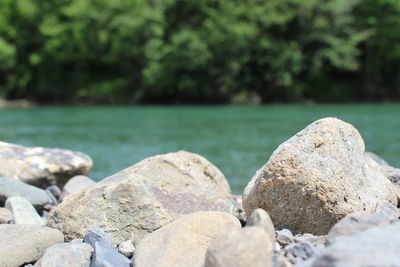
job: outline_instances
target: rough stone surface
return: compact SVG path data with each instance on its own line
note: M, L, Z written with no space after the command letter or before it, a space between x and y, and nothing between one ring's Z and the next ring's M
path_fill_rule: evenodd
M228 266L233 267L245 267L249 266L260 267L264 267L271 266L272 260L272 254L274 243L274 239L271 239L267 232L262 228L255 226L247 227L233 231L226 232L217 236L211 241L206 253L205 267L224 267Z
M91 225L87 230L83 240L83 242L88 244L92 246L94 249L94 245L96 242L103 243L105 246L112 247L112 242L108 234L104 232L105 231L101 228L97 226L93 225Z
M15 224L31 224L44 225L45 223L44 221L39 215L36 211L32 204L28 202L25 198L21 197L11 197L6 200L5 207L11 211L13 213L14 219Z
M293 243L288 245L283 249L285 258L291 263L295 264L296 263L302 261L304 261L317 255L317 252L312 245L308 242L301 242L297 243Z
M97 242L94 245L94 250L91 263L90 266L93 267L129 267L132 265L130 260L123 255L107 246L103 243Z
M247 222L246 227L257 226L263 228L269 236L271 241L272 239L275 243L275 231L274 226L270 217L266 211L262 209L255 209L252 213L247 219Z
M298 243L302 243L305 242L311 244L317 253L318 253L325 249L325 248L330 241L329 237L325 235L321 236L315 236L311 234L305 233L307 234L297 235L294 237L294 241Z
M57 243L61 243L65 240L62 234L59 230L37 225L27 225L3 224L0 227L0 266L5 267L15 267L34 262L42 256L47 248Z
M93 180L86 176L80 175L79 175L72 178L64 185L63 190L63 194L64 196L72 193L75 193L85 188L87 188L95 185L97 183L93 181Z
M400 223L395 223L397 224L374 227L368 230L349 236L338 236L331 245L326 248L326 250L307 266L322 266L331 267L352 266L356 267L371 266L398 266L400 261L399 247L400 245Z
M68 240L83 236L88 226L92 224L98 225L111 235L114 245L129 239L131 233L135 234L137 241L141 240L144 235L157 229L183 215L202 210L209 211L222 211L235 214L237 207L230 197L230 188L223 174L213 165L201 156L183 151L151 157L144 160L101 181L94 186L66 196L61 204L54 208L49 217L49 225L59 229L65 234Z
M56 244L46 249L44 256L35 263L34 267L89 267L90 263L91 256L93 249L90 245L82 243L80 244L62 243L60 244Z
M127 240L118 245L118 251L125 256L129 258L130 258L134 255L135 251L135 248L131 240Z
M18 196L23 197L28 200L31 204L35 206L35 208L40 209L45 205L51 202L49 196L44 190L37 187L33 186L12 178L6 177L0 177L0 205L4 205L5 200L10 197ZM0 164L1 169L1 162ZM1 161L1 156L0 160ZM0 154L1 155L1 151Z
M9 209L5 208L0 208L0 224L7 224L14 223L14 219L13 215Z
M241 225L237 218L230 214L222 212L197 212L182 217L150 234L140 241L136 248L135 257L136 266L156 266L161 267L166 266L188 266L192 267L199 266L203 266L205 259L205 254L211 240L216 236L224 232L230 232L240 229Z
M364 156L364 143L358 131L351 125L335 118L324 118L313 123L279 146L266 164L257 172L244 191L243 202L246 213L250 214L255 208L263 208L269 213L276 228L286 228L298 233L326 234L334 223L353 211L373 211L378 201L385 200L397 205L397 198L393 186L384 175L376 162Z
M0 176L5 176L20 180L29 184L36 185L43 188L53 184L58 184L61 188L71 177L82 174L83 175L87 174L92 166L92 160L86 155L80 152L76 152L68 150L58 149L53 149L38 147L30 148L4 142L0 142Z

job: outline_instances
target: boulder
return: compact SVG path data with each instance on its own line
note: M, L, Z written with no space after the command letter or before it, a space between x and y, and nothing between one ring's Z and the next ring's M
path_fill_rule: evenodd
M258 208L253 211L251 215L247 218L247 222L246 227L256 226L260 227L265 230L265 231L269 236L270 240L274 240L272 241L275 242L275 231L274 226L270 217L266 211Z
M351 125L335 118L324 118L313 123L279 146L274 152L267 163L257 172L244 191L243 204L247 215L257 208L263 208L269 213L276 228L286 228L296 233L310 233L320 235L326 234L335 223L348 214L355 211L372 211L380 200L385 200L393 204L397 204L396 194L392 185L384 175L376 162L364 156L364 143L358 131Z
M201 156L183 151L171 153L148 158L99 182L94 186L66 196L61 204L54 208L50 214L48 221L49 226L60 229L66 236L68 240L83 236L89 225L95 224L102 228L111 235L114 246L130 238L131 233L135 235L137 241L141 240L146 234L154 231L183 215L198 211L221 211L236 214L238 208L230 198L230 188L223 174L213 165Z
M50 185L55 184L61 187L72 177L78 175L83 175L87 174L92 166L92 161L90 157L80 152L60 149L52 149L40 147L29 148L18 145L2 142L0 142L0 176L5 176L20 180L26 183L36 185L42 188L45 188Z
M64 240L63 234L59 230L37 225L27 225L3 224L0 227L0 266L5 267L16 267L36 261L42 256L47 248L57 243L62 243Z
M0 177L0 205L4 205L5 200L10 197L18 196L23 197L27 200L34 206L38 209L42 209L45 205L52 202L48 194L45 190L25 183L21 181L7 177ZM0 154L1 156L1 151Z
M72 178L64 185L63 190L63 194L64 196L72 193L78 192L78 191L88 187L94 186L97 183L93 181L93 180L86 176L80 175L79 175Z
M6 200L5 207L8 209L13 213L14 219L15 224L32 224L43 225L46 223L45 222L39 215L36 211L34 207L24 198L20 197L11 197Z
M192 267L199 266L203 266L207 249L211 240L216 236L224 232L229 232L241 229L241 225L237 218L230 214L221 212L197 212L182 217L150 234L140 241L136 248L135 257L136 266L156 266L160 267L167 266L188 266ZM260 229L262 233L266 236L268 241L268 236Z
M34 267L61 267L59 266L68 267L90 267L91 256L94 249L89 245L84 243L79 244L63 243L59 243L61 244L56 244L46 249L44 256L35 263Z
M246 266L263 267L272 266L272 253L274 245L274 240L270 238L266 231L259 227L255 226L247 227L242 229L238 229L220 234L211 241L206 253L205 267L223 267L227 266L234 267L248 267Z
M14 223L14 219L13 215L9 209L5 208L0 208L0 224L7 224Z

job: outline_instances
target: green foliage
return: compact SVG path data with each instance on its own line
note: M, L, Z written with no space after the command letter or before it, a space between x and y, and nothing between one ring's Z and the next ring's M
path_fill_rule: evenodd
M395 97L400 93L400 78L396 79L400 70L399 18L400 4L395 0L271 0L267 1L255 0L236 1L232 0L135 0L69 0L51 1L29 0L0 0L0 94L10 98L26 97L41 101L69 102L74 101L129 102L141 101L186 102L225 102L240 95L260 95L264 101L285 100L299 100L303 98L330 100L384 95Z

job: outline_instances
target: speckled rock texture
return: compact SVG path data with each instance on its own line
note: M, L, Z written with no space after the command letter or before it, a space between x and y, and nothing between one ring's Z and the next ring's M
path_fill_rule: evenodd
M269 235L262 228L255 226L251 226L220 234L211 241L206 253L205 267L245 267L249 266L256 267L267 267L272 266L272 253L274 245L274 239L271 239Z
M231 232L236 230L240 230L241 226L239 220L235 217L227 213L219 212L197 212L182 217L152 233L148 235L138 244L135 254L135 266L147 266L168 267L172 266L191 267L204 266L206 252L210 242L215 236L224 232Z
M90 267L90 261L93 249L90 245L83 243L79 244L65 243L59 243L61 244L56 244L46 249L44 256L35 263L34 267Z
M80 152L76 152L62 149L52 149L40 147L29 148L18 145L2 142L0 142L0 176L5 176L20 180L26 183L36 185L42 188L45 188L50 185L56 184L61 187L72 177L76 175L83 175L87 174L92 166L92 161L90 157Z
M69 240L83 236L89 225L97 225L110 234L114 244L118 244L130 238L132 232L138 241L146 234L154 231L183 215L198 211L222 211L234 214L238 208L230 197L230 188L223 174L213 165L204 158L198 155L183 151L148 158L99 182L93 187L84 189L74 194L67 195L61 204L54 208L48 220L49 226L60 229Z
M335 118L326 118L314 122L278 147L265 165L257 172L244 191L243 204L247 215L257 208L263 208L269 213L276 229L288 228L295 233L311 233L321 235L327 233L333 224L348 214L354 211L373 211L379 200L384 200L397 205L396 194L392 185L384 175L379 166L375 161L364 156L364 143L358 131L351 125Z

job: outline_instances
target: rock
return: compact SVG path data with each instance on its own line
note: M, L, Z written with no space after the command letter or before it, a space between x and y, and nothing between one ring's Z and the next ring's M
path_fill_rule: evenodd
M211 241L206 253L205 267L223 267L227 266L234 267L248 267L246 266L262 267L271 266L272 260L272 253L274 244L274 240L270 238L269 234L262 228L255 226L251 226L220 234Z
M59 230L37 225L27 225L3 224L0 227L0 266L5 267L15 267L37 261L44 253L47 248L57 243L61 243L65 240L62 234Z
M83 242L88 244L92 246L94 249L94 244L97 242L104 244L105 246L112 247L112 242L108 234L106 233L105 233L103 229L97 226L93 225L91 225L87 230L87 231L84 237Z
M92 224L98 225L111 235L114 245L118 244L128 239L133 232L138 242L146 234L154 231L183 215L202 210L219 211L229 212L233 214L237 213L237 207L230 198L230 188L223 174L213 165L201 156L183 151L175 153L171 153L148 158L99 182L94 186L66 196L60 204L52 210L48 221L50 226L61 230L68 240L83 236L88 226Z
M11 211L13 213L14 219L15 224L31 224L44 225L45 223L36 211L34 207L24 198L20 197L11 197L6 200L5 207Z
M307 242L301 242L297 243L293 243L288 245L283 249L285 258L290 262L294 264L298 263L296 262L304 261L317 255L317 252L311 244Z
M283 251L279 251L275 250L273 252L272 262L272 266L275 267L289 267L294 266L282 255Z
M319 253L323 250L324 250L327 245L330 241L329 237L325 235L321 236L315 236L311 234L306 233L306 234L297 235L294 237L294 241L297 243L303 243L305 242L311 244L317 253Z
M83 243L83 239L81 238L77 238L72 240L69 242L72 244L79 244Z
M220 212L196 212L182 217L164 226L158 230L148 235L140 241L136 248L135 257L136 266L156 266L160 267L167 266L202 266L205 261L205 254L211 240L220 233L233 231L241 228L240 222L231 214Z
M80 175L79 175L72 178L67 182L63 188L63 194L64 196L69 194L77 192L85 188L87 188L95 185L97 183L93 181L93 180L86 176Z
M44 190L31 185L26 184L23 182L7 177L0 177L0 205L4 205L5 200L10 197L18 196L23 197L27 200L34 206L38 209L42 209L46 204L51 203L51 200L48 194ZM1 157L1 151L0 156ZM0 160L1 163L1 158ZM1 173L1 168L0 171Z
M131 261L123 255L114 250L107 246L103 243L99 242L95 242L94 246L94 250L92 258L91 267L131 267Z
M0 224L7 224L14 223L14 219L13 215L9 209L5 208L0 208Z
M90 263L91 256L93 249L90 245L82 243L80 244L64 243L56 244L46 249L44 256L35 263L34 267L57 267L61 266L66 267L89 267Z
M130 258L134 255L135 251L135 248L131 240L127 240L118 245L118 251L126 257Z
M263 208L268 212L276 228L286 228L296 233L309 233L319 235L326 234L333 225L344 216L355 211L373 211L377 203L382 199L397 205L397 198L393 186L386 178L376 162L364 156L364 143L358 131L352 126L340 120L332 118L324 118L313 123L278 147L265 165L257 172L244 191L243 202L246 213L250 214L255 208Z
M400 245L400 224L397 223L392 225L387 225L371 228L365 231L348 236L338 236L331 245L327 247L321 255L320 255L312 262L307 266L327 266L331 267L348 266L360 267L367 266L398 266L400 261L400 254L397 252Z
M276 231L276 239L279 244L283 246L285 246L289 244L294 242L294 237L290 230L286 229L281 229L283 230Z
M58 204L60 199L61 199L61 192L60 188L56 185L52 185L48 187L45 190L48 194L52 200L52 204L55 205L57 205Z
M76 152L68 150L58 149L53 149L38 147L30 148L4 142L0 142L0 176L5 176L20 180L26 183L35 185L44 188L50 185L56 184L61 187L72 177L80 174L84 175L87 174L92 166L92 160L86 155L80 152Z
M247 219L247 222L246 227L257 226L263 228L269 236L270 240L274 240L272 241L275 242L275 231L274 226L270 217L266 211L262 209L255 209L252 213Z
M375 212L390 221L394 221L399 219L400 215L400 212L398 208L392 204L386 201L380 201L379 203L378 201L376 208L375 207Z

